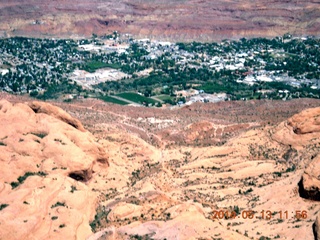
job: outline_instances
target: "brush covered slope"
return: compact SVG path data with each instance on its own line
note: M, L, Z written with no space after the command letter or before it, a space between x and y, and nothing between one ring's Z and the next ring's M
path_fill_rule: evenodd
M125 168L121 170L123 178L129 173L130 179L126 178L127 186L123 188L113 185L99 205L93 228L97 233L88 239L201 239L246 239L250 238L313 239L319 230L318 221L314 224L320 211L319 198L319 177L320 159L318 154L320 146L320 136L316 126L319 108L314 108L302 112L274 126L257 127L243 132L239 135L230 139L223 146L196 147L184 146L153 149L153 157L147 158L141 151L141 144L133 145L132 140L128 141L128 137L110 136L106 139L122 145L117 152L121 152ZM302 136L295 131L297 125L304 126L308 121L310 130ZM110 172L114 162L119 172L119 160L112 158ZM101 141L106 146L110 143Z

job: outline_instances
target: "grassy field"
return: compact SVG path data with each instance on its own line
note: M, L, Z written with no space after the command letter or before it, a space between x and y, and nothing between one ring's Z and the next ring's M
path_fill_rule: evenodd
M112 103L122 105L127 105L128 103L114 98L110 96L102 96L98 98L102 100L103 100L103 101Z
M159 95L155 96L155 97L163 101L169 100L173 100L174 98L168 95Z
M120 65L114 64L110 64L102 62L96 61L90 61L92 62L87 62L85 66L84 65L83 70L85 70L92 73L93 72L94 72L98 69L110 67L109 68L119 69L120 67Z
M116 95L118 96L125 99L132 101L132 102L141 103L145 102L149 104L150 103L155 104L159 102L153 99L142 96L136 93L130 92L124 92L126 93L121 93Z

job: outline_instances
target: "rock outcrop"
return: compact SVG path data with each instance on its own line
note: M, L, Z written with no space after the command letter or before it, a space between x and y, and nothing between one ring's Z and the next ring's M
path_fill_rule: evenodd
M50 104L35 101L28 104L31 109L36 113L43 113L54 117L66 123L83 132L85 131L85 130L80 121L74 118L73 118L67 113L61 109Z
M271 135L273 139L282 144L290 147L289 152L295 149L307 151L303 160L298 163L300 166L304 166L305 170L299 183L299 192L301 197L317 201L320 201L320 156L318 153L320 145L320 107L314 108L307 109L293 116L286 121L283 122L276 127Z
M142 223L138 221L129 225L123 226L117 229L111 227L98 232L87 239L92 240L112 239L111 236L115 239L128 239L127 236L129 236L144 239L209 239L212 234L209 230L214 224L214 228L217 232L222 230L224 227L214 223L209 219L204 216L203 209L200 204L196 204L184 203L171 208L167 210L167 214L171 214L170 220L164 221L150 221ZM247 237L235 232L224 229L223 233L218 235L223 239L238 240L247 239Z
M90 181L94 173L94 165L104 165L105 170L109 165L107 155L91 134L84 129L81 123L62 110L48 103L33 102L28 104L18 103L14 105L5 100L0 100L0 194L1 204L7 204L6 208L1 210L0 221L1 225L0 238L11 239L59 239L62 235L64 239L84 238L92 233L88 222L95 211L95 203L97 194L86 186Z
M294 115L293 117L288 120L288 125L292 127L294 132L295 133L299 135L301 134L316 133L320 132L320 108L315 108L313 109L307 109L298 114Z
M300 196L304 197L305 198L313 200L320 201L320 154L319 156L312 160L312 161L306 169L303 174L302 179L300 185Z
M292 117L277 126L274 131L272 135L273 139L286 145L290 145L296 148L302 148L312 143L314 144L320 141L316 141L320 136L320 107L316 108L312 108L305 110L300 113L296 114Z

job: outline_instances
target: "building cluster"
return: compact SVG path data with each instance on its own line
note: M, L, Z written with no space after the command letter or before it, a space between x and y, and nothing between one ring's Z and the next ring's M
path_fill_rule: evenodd
M22 38L10 38L0 39L0 89L10 92L25 93L30 93L34 91L41 92L45 91L51 86L57 87L62 82L74 81L79 85L90 89L94 85L110 81L117 81L130 78L135 79L143 79L152 76L161 76L170 80L172 86L178 81L175 90L186 89L186 85L181 84L181 78L189 78L185 81L198 81L200 86L207 82L220 78L228 82L228 77L239 84L244 84L253 88L257 85L265 83L279 82L295 88L308 87L312 90L320 89L319 76L319 60L317 49L309 38L293 39L284 41L277 39L273 40L225 41L218 43L176 43L144 39L134 39L128 35L121 36L116 33L110 37L104 37L79 40L36 39ZM199 91L194 94L182 92L178 93L189 103L198 102L215 102L228 98L224 94L210 95ZM294 63L296 57L303 65L305 71L300 71ZM157 77L159 85L166 86L168 82L161 83L161 77ZM141 80L140 83L147 84Z
M70 79L74 80L76 82L80 85L88 89L91 89L92 85L94 85L98 84L102 82L111 81L116 81L128 77L128 75L118 70L114 69L99 69L96 71L92 73L86 72L87 71L77 69L71 74Z

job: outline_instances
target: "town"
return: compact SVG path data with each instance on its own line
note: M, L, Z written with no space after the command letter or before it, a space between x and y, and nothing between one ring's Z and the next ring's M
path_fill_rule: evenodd
M91 39L35 39L18 37L0 39L0 89L11 93L26 94L41 99L59 99L70 102L74 99L91 97L118 104L133 104L149 106L180 106L197 102L214 102L230 100L267 99L278 99L287 100L304 97L313 98L319 98L320 80L320 57L319 48L320 40L313 37L294 37L289 34L272 39L258 38L253 39L225 40L219 43L202 43L198 42L184 43L163 42L150 39L134 39L131 35L115 33L103 36L92 35Z

